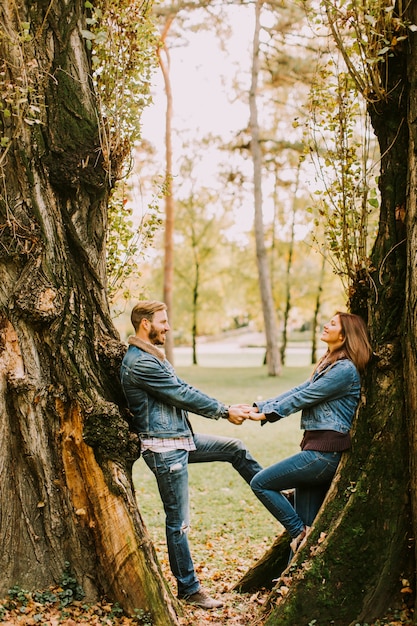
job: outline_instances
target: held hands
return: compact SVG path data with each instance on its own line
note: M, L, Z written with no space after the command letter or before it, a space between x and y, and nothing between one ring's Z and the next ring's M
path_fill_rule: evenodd
M228 420L232 423L236 425L241 425L245 420L249 418L249 414L253 407L249 405L243 404L237 404L229 406L229 415Z
M229 407L229 415L228 420L232 423L236 425L241 425L246 419L250 419L254 421L260 421L265 419L264 413L258 413L258 408L247 404L236 404Z
M257 407L252 407L252 409L250 413L249 414L249 419L251 419L253 421L262 421L266 419L264 413L259 413L259 411Z

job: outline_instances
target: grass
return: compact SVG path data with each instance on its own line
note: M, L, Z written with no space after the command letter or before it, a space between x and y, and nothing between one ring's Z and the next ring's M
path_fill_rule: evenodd
M190 542L194 560L201 577L207 577L211 582L219 580L234 583L262 555L282 528L255 497L250 488L227 462L189 465L191 522ZM265 367L177 367L177 373L182 379L226 403L251 403L257 399L273 397L306 379L311 372L311 367L285 368L281 377L269 377ZM194 431L241 438L262 466L267 466L297 451L301 438L298 414L279 422L261 427L259 423L247 421L241 426L235 426L224 420L212 420L190 415ZM142 459L134 466L134 481L139 508L156 547L159 559L166 565L167 559L164 530L164 514L154 478Z

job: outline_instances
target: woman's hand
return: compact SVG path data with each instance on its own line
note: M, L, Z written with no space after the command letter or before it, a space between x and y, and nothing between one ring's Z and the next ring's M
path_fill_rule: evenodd
M255 421L262 421L266 419L264 413L259 413L257 408L255 406L251 411L248 416L250 420Z

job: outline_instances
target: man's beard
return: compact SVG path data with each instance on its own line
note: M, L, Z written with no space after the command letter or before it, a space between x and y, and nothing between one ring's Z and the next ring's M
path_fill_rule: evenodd
M151 323L151 328L149 332L149 341L154 345L164 345L165 343L165 333L159 332L155 329L155 328Z

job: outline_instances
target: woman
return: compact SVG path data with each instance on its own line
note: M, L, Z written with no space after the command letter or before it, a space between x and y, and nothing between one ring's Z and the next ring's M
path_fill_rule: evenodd
M302 409L301 426L304 430L300 452L259 472L252 480L250 484L255 494L286 529L292 538L291 548L294 553L306 537L310 527L324 499L337 468L343 451L351 447L350 430L360 396L360 375L364 370L372 354L365 322L357 315L339 312L325 326L321 338L328 346L327 352L320 360L309 380L275 398L255 403L249 418L265 423L277 421ZM295 492L294 506L282 491L294 488Z

